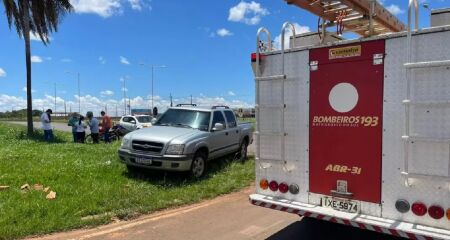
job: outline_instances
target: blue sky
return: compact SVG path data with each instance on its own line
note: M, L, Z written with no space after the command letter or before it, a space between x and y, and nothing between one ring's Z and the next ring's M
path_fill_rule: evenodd
M125 79L127 95L131 100L132 107L141 108L150 106L151 84L151 69L149 65L166 65L166 68L155 68L154 85L155 105L163 107L168 105L169 95L172 94L177 102L186 102L192 94L195 103L206 104L225 104L248 107L254 103L254 83L250 63L250 54L255 48L255 33L260 26L266 26L272 33L274 38L279 35L281 25L285 21L296 23L301 30L316 30L317 17L296 7L287 5L283 0L262 0L250 1L230 0L212 1L200 0L192 1L174 0L170 1L158 0L72 0L76 11L63 19L58 32L51 36L52 42L46 47L39 41L32 41L33 69L33 96L35 109L54 108L54 86L56 82L57 110L63 112L65 100L68 109L77 110L78 95L76 73L80 73L82 111L92 110L98 111L108 105L115 116L115 105L118 105L118 114L123 112L123 83L120 79ZM14 29L10 31L4 15L4 8L0 4L0 35L2 39L0 59L0 111L24 108L26 105L24 88L26 79L23 40L19 39ZM383 4L405 22L407 1L383 0ZM431 7L436 8L450 5L449 0L427 0ZM421 8L421 26L429 26L428 12ZM148 64L143 67L140 63Z

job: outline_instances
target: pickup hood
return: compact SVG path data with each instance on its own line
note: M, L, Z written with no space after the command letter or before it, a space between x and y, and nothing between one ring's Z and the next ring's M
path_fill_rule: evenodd
M170 142L174 140L179 140L176 142L181 141L202 131L195 129L176 127L164 126L153 126L153 127L141 129L132 133L131 139L134 140L153 141L157 142L166 143Z

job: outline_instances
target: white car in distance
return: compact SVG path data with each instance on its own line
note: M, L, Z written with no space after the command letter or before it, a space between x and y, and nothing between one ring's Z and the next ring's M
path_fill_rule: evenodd
M151 122L153 118L152 116L148 115L127 115L121 117L120 122L119 124L128 132L134 131L139 129L151 127L152 126Z

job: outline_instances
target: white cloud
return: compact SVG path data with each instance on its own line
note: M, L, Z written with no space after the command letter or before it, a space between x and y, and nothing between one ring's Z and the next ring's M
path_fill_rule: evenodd
M222 29L218 29L216 33L218 33L216 34L222 37L231 36L234 34L228 30L224 28L220 28Z
M39 36L40 35L35 34L31 32L30 33L30 40L35 41L37 41L42 42L42 41ZM53 38L52 39L49 35L48 38L50 41L54 39Z
M71 3L77 13L87 13L96 14L100 16L105 18L110 17L113 15L122 13L122 6L120 2L120 0L70 0Z
M72 60L68 58L65 58L61 59L61 62L65 63L69 63L73 61Z
M123 13L123 2L128 2L132 10L141 11L146 8L150 10L152 9L150 5L150 0L70 0L71 4L74 6L75 12L82 14L83 13L92 14L96 14L104 18L110 17L114 15L119 15Z
M27 92L27 87L23 87L22 90L22 91ZM32 88L31 92L34 93L37 91L33 89Z
M146 8L150 10L152 9L149 3L151 1L149 0L128 0L128 1L130 5L133 10L141 11L142 9Z
M7 75L6 71L2 68L0 68L0 77L6 77Z
M126 65L130 65L130 63L127 58L126 58L122 56L120 56L120 61L121 63Z
M231 8L230 7L229 13L228 20L234 22L242 22L249 25L255 25L260 23L262 17L268 15L269 11L261 6L261 4L253 1L249 3L242 0L239 4Z
M405 10L401 9L400 8L398 5L392 4L386 7L386 9L391 13L394 15L402 14L405 13Z
M36 63L42 63L43 61L41 57L39 56L31 56L31 62Z
M106 64L106 59L102 56L101 55L98 59L101 64Z
M233 96L235 96L235 93L232 91L228 91L228 95Z
M297 23L293 23L297 35L300 34L308 32L310 32L310 28L308 26L304 26L300 25ZM292 36L292 32L291 28L287 28L286 31L285 39L284 44L285 42L285 48L288 49L289 47L290 36ZM277 49L281 49L281 34L274 39L274 47Z
M104 90L106 91L102 91L99 93L103 96L110 96L114 95L114 92L110 90Z

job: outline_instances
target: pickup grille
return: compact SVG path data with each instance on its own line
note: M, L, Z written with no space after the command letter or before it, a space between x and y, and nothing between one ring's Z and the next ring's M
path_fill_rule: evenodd
M134 150L149 152L156 153L161 153L162 149L163 149L164 145L163 143L154 142L142 141L133 141L132 144L133 151Z

